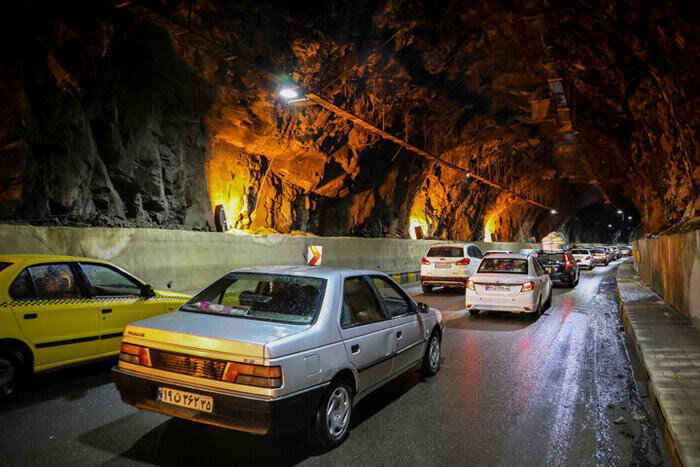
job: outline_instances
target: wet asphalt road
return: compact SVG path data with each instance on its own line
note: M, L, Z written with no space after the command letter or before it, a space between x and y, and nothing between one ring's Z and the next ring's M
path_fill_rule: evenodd
M259 437L193 423L139 410L121 403L108 371L115 361L97 363L39 377L16 399L0 404L0 465L129 465L140 464L179 465L289 465L394 465L403 463L425 465L654 465L668 462L659 447L657 427L649 419L648 401L643 385L635 380L622 335L617 308L613 265L582 272L580 283L576 289L555 288L552 307L537 320L516 315L484 313L474 318L465 313L462 293L438 290L430 295L422 295L419 286L408 289L418 301L423 301L443 311L447 327L443 341L443 364L437 376L424 381L412 370L365 398L355 409L349 439L333 451L320 455L310 452L299 436ZM626 423L618 426L612 422L622 415Z

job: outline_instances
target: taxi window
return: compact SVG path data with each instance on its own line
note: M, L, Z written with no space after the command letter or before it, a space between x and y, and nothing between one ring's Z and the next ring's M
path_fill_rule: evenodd
M380 277L373 277L371 278L381 297L387 310L392 318L405 316L411 312L412 308L403 295L397 290L395 286L384 278Z
M4 262L0 262L0 271L4 270L5 269L12 264L10 263Z
M141 285L131 278L126 276L118 271L103 265L86 263L80 263L81 267L94 291L96 296L139 296L141 293Z
M80 296L80 292L73 273L69 265L64 263L55 263L32 266L28 268L34 281L36 289L36 296L41 299L71 298Z
M341 326L344 328L367 324L381 321L385 319L376 296L369 283L362 277L352 277L345 280L344 284L343 301L343 305L341 317Z
M25 269L20 273L10 286L9 293L12 299L27 299L35 297L32 280L28 270Z

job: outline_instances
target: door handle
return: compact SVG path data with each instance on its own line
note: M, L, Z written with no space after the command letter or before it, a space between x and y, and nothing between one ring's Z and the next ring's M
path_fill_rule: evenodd
M30 314L24 314L23 318L27 320L31 319L35 319L39 317L38 316L36 313L32 313Z
M112 309L102 309L102 314L107 314L112 312Z
M351 351L354 355L354 353L358 353L360 349L359 344L355 344L351 346Z
M402 331L398 331L396 334L397 339L401 339L402 337Z

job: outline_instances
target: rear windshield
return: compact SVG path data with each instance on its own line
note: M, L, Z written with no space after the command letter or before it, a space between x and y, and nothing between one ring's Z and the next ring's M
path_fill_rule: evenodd
M544 253L540 255L539 255L538 259L542 262L549 262L564 261L564 254L562 253Z
M1 271L5 269L13 263L1 262L0 263L0 271Z
M495 258L484 258L481 262L478 272L481 273L494 273L517 274L527 274L528 270L527 259Z
M592 249L591 252L595 254L603 254L606 252L602 249Z
M291 324L311 324L315 321L321 308L326 287L326 279L275 274L230 273L225 276L199 293L181 307L180 311L219 315L240 318L279 322Z
M439 247L431 247L428 252L427 257L464 257L464 251L462 247L449 247L441 246Z
M574 254L584 255L589 254L589 252L588 250L578 249L576 250L572 250L571 253Z

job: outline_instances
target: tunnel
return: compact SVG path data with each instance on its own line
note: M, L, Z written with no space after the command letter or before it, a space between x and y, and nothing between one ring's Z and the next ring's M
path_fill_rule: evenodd
M2 32L4 41L18 46L4 50L0 217L3 221L50 225L217 230L216 207L230 232L405 238L423 238L469 240L530 241L552 230L568 230L578 241L626 241L692 224L698 200L697 103L689 93L697 66L690 45L694 31L683 2L643 2L631 9L623 2L471 2L448 2L438 10L425 1L308 2L293 8L283 2L190 2L11 2ZM288 87L300 96L290 102L278 93ZM593 226L596 208L606 217Z

